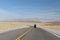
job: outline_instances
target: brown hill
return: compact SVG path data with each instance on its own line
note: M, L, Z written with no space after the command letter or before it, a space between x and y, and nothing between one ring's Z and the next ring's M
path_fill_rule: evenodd
M55 21L51 22L46 22L45 25L50 25L51 26L55 25L60 26L60 21Z

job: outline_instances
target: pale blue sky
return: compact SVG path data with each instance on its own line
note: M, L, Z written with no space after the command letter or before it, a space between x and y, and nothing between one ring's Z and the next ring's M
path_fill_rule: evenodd
M46 19L60 19L60 0L0 0L0 20L13 20L17 19L15 20L22 19L33 18Z

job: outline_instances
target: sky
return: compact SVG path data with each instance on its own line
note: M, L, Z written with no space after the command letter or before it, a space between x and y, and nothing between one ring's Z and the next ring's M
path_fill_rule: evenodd
M30 19L28 18L32 19L30 18L34 19L32 18L36 19L34 18L45 20L43 19L54 20L58 19L59 21L60 17L60 0L0 0L0 20L13 20L26 19Z

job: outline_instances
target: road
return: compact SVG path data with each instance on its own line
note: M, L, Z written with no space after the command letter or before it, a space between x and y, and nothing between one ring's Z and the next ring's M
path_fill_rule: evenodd
M30 32L22 38L20 39L23 40L60 40L60 38L59 38L52 34L40 28L32 28L32 31ZM10 31L0 34L0 40L16 40L17 36L21 35L26 31L32 27L28 28L18 29L11 31Z

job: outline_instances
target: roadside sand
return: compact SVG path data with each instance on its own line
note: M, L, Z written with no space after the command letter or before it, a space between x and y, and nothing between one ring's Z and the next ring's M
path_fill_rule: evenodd
M3 21L5 22L0 22L0 33L3 32L16 29L21 28L25 28L31 26L33 26L35 24L39 24L40 26L40 23L30 22L21 22L17 21L19 22L13 21L15 22L11 21L10 22L8 21Z
M15 29L21 28L25 28L30 26L34 26L32 25L37 24L37 27L41 27L50 29L56 31L59 35L60 33L60 24L59 26L53 25L44 25L47 23L43 23L39 22L41 23L35 22L11 22L7 21L9 22L5 21L7 22L0 22L0 33L3 32ZM48 24L49 24L49 23L48 22Z
M43 23L42 27L48 29L57 34L60 36L60 22L49 22L47 23Z

